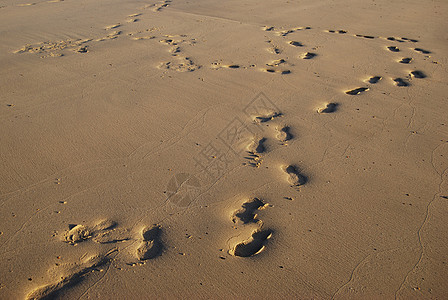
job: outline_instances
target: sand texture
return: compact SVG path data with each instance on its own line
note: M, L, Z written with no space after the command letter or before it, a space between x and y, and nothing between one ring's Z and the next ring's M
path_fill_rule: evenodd
M0 299L431 299L448 299L448 2L444 0L425 1L409 0L319 0L258 1L180 0L150 1L124 0L0 0Z

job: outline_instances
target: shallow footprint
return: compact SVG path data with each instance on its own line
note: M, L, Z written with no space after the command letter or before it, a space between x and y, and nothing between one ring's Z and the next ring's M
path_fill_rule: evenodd
M281 112L273 112L268 114L255 117L255 122L260 123L262 123L270 121L274 119L275 118L283 116Z
M360 88L358 88L344 92L349 95L359 95L359 94L368 90L368 88L362 87Z
M163 246L160 240L161 230L161 226L155 225L147 230L147 228L142 231L143 240L139 246L136 251L136 255L139 260L145 260L154 258L160 255L163 249Z
M92 256L84 260L83 264L79 268L78 270L69 275L60 277L60 280L54 283L39 287L29 293L26 297L26 299L57 299L59 294L62 290L71 286L83 280L85 276L93 272L97 268L106 264L110 262L109 256L117 251L116 249L113 249L104 255Z
M339 104L337 103L329 103L324 106L326 107L320 108L318 109L318 113L332 113L336 111Z
M307 178L299 173L298 169L295 166L291 165L290 165L285 168L284 167L284 172L288 175L287 179L289 184L294 187L298 187L305 184L307 182Z

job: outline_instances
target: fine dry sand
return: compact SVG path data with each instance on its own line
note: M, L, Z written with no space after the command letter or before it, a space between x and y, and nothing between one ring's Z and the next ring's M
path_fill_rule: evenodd
M446 299L448 295L448 17L448 2L444 0L348 0L230 1L206 0L124 1L112 0L0 0L0 299L38 299L55 296L67 299L245 298L288 299Z

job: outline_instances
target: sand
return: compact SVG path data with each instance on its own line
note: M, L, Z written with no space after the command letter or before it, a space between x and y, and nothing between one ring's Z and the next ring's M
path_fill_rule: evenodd
M168 0L155 2L102 0L57 1L2 0L0 5L0 299L39 299L56 296L65 299L247 298L326 299L443 299L448 297L448 101L446 94L448 85L448 1L366 1Z

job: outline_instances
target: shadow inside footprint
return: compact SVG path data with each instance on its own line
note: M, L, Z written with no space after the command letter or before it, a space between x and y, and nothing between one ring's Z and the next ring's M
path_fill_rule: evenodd
M378 83L382 78L381 76L373 76L375 77L371 77L368 81L369 83L374 84Z
M315 57L316 55L317 57L317 54L309 52L306 53L302 55L302 59L311 59Z
M249 240L236 245L232 252L234 256L244 257L248 257L253 256L257 254L263 250L268 239L271 238L273 231L268 229L269 230L258 230L254 232Z
M412 71L411 74L414 77L420 79L426 78L427 77L422 71L414 70L416 71Z
M399 62L399 63L408 64L412 61L412 58L402 58Z
M273 112L273 113L263 116L259 116L255 117L255 121L262 123L270 121L274 119L275 118L282 116L282 113L278 112Z
M399 52L400 50L398 47L394 46L390 46L386 48L392 52Z
M290 41L289 44L293 46L299 47L303 47L304 45L302 43L295 41Z
M410 84L401 78L397 78L393 79L393 80L398 87L406 87L410 85Z
M137 250L137 258L140 260L145 260L154 258L160 255L163 249L163 246L160 240L161 232L161 226L156 225L151 228L143 230L142 236L143 240L141 244Z
M338 106L340 105L337 103L328 103L325 108L322 108L317 111L320 113L332 113L336 111Z
M243 224L251 223L255 223L259 220L256 219L256 214L255 212L259 209L265 206L265 204L260 199L256 198L255 197L252 201L244 203L242 206L242 209L236 212L235 216L243 222ZM237 222L236 218L233 218L232 222L236 223Z
M424 54L430 54L431 52L432 51L421 49L423 48L414 48L415 51L420 52Z
M279 129L279 132L277 138L282 142L286 142L292 139L293 137L291 133L290 132L290 127L288 126L282 127L284 128Z
M344 92L349 95L357 95L368 90L368 88L362 87L360 88L358 88L351 90Z
M289 165L289 166L285 168L285 171L288 175L288 182L292 185L290 186L295 186L297 187L305 184L308 180L304 175L301 175L296 167L292 165Z

